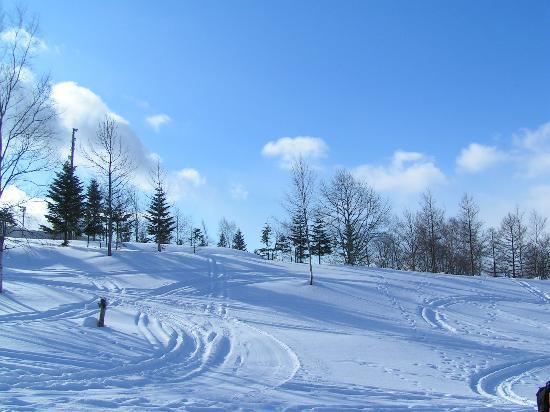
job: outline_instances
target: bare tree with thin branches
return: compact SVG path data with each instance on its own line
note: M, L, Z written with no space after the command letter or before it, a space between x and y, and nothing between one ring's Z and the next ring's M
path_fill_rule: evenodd
M343 259L345 264L354 265L369 265L371 261L370 251L372 241L381 234L383 227L387 222L390 209L389 204L384 200L366 183L358 180L348 170L338 170L328 184L322 184L321 191L323 204L321 208L324 214L336 240L339 252Z
M313 286L313 275L309 228L315 204L315 175L313 171L306 161L301 156L292 164L291 190L286 194L285 207L291 216L300 216L303 225L304 235L307 247L309 259L309 267L310 277L309 284Z
M116 120L106 114L104 119L99 123L97 133L94 140L89 140L89 149L83 150L84 156L102 177L105 181L107 190L106 197L107 245L107 255L112 257L113 220L114 210L114 201L116 194L121 192L128 182L133 163L128 154L128 151L124 144L118 131L118 126Z
M50 81L47 75L37 78L33 75L31 64L34 56L42 44L37 35L39 26L37 18L29 18L23 9L16 9L12 16L1 15L0 30L3 34L0 44L0 201L6 188L11 184L27 180L29 174L45 169L51 163L54 132L53 126L56 115L50 96ZM5 248L6 225L2 224L0 234L0 294L2 290L3 268L3 252Z

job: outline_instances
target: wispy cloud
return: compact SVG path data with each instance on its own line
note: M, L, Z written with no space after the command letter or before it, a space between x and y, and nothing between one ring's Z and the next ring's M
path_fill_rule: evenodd
M45 41L35 35L34 35L22 28L12 27L5 30L0 33L0 40L7 43L13 43L18 42L23 48L29 46L33 52L42 52L50 50Z
M275 141L271 141L264 145L262 152L263 155L269 157L279 157L281 167L286 168L290 168L294 160L301 156L301 157L309 159L319 159L326 156L328 149L328 145L320 138L305 136L300 136L296 137L283 137Z
M171 118L166 114L157 114L152 116L146 117L146 122L154 129L156 133L159 133L161 126L171 122Z
M356 177L364 180L375 189L384 192L419 193L432 186L447 181L444 173L437 167L433 161L423 154L418 152L396 151L393 155L389 165L373 165L365 164L354 169L353 172Z
M457 166L459 170L471 173L477 173L501 162L508 160L511 157L506 153L499 150L494 146L488 146L476 143L471 143L470 145L462 150L456 161Z
M232 184L230 188L230 194L233 199L238 200L246 200L248 197L249 193L247 189L241 184Z

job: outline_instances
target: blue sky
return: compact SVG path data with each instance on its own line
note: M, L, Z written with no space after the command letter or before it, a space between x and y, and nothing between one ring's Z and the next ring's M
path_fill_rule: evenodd
M112 1L77 2L40 0L28 2L29 9L41 17L41 37L48 48L39 54L35 71L49 70L61 96L70 122L84 119L70 114L85 89L98 98L85 99L87 104L104 107L125 119L126 125L146 153L157 153L177 188L174 200L183 212L193 215L197 223L204 217L213 233L221 216L235 220L243 229L249 244L257 247L260 227L267 218L281 214L280 203L289 177L283 158L285 154L302 152L317 168L320 178L328 178L335 167L348 167L393 201L397 211L404 206L416 207L421 192L430 187L451 214L464 190L473 194L480 202L484 216L493 224L515 204L550 215L550 127L544 127L550 120L550 3L546 1L271 1L164 1L160 2ZM271 151L263 149L268 142L273 142ZM316 138L300 142L296 137Z

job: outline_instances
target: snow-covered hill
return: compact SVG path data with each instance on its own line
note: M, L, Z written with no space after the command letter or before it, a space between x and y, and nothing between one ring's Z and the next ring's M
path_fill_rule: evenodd
M175 245L158 254L152 245L131 244L111 258L104 256L104 251L76 242L70 248L40 245L10 250L6 261L5 293L0 296L0 410L58 409L75 411L95 409L148 410L192 410L208 407L223 410L328 410L359 409L379 411L419 410L424 411L533 411L535 388L550 378L550 282L464 277L333 266L316 267L316 284L307 286L307 265L263 261L249 254L218 248L203 248L195 255ZM101 295L109 300L105 329L94 327Z

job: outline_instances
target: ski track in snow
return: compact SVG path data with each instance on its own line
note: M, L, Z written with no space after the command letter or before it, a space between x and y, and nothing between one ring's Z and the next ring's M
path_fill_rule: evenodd
M259 359L267 365L261 369L262 380L252 383L249 393L275 388L289 381L300 367L299 360L290 347L268 333L229 316L226 300L228 292L224 274L219 271L217 262L209 257L208 283L210 303L185 303L183 314L174 307L183 297L181 292L187 290L187 286L159 287L159 293L150 294L121 288L107 276L96 277L79 275L91 283L91 288L74 286L74 290L88 292L97 291L96 296L87 301L63 305L42 312L25 312L0 315L0 323L5 324L14 322L26 327L25 322L38 320L50 322L96 314L97 310L85 310L90 304L96 304L99 296L107 296L109 303L107 316L118 307L136 307L135 324L139 332L153 349L150 354L137 359L133 357L116 362L85 359L84 353L73 352L79 359L64 356L23 354L16 351L3 350L0 355L0 364L18 366L14 368L0 367L0 387L7 385L15 389L54 390L67 390L73 388L98 388L105 385L127 387L126 376L137 373L143 377L142 381L155 380L162 376L171 383L187 382L215 369L228 369L237 376L241 375L247 380L258 372ZM244 384L237 379L235 384L242 397ZM248 366L250 358L254 363Z
M513 388L514 384L533 373L549 367L550 361L548 356L531 359L525 359L520 361L502 365L485 370L473 378L471 384L472 389L481 395L491 398L503 399L512 403L524 406L536 406L536 402L532 399L527 399L514 393Z
M550 356L544 356L536 358L527 358L511 363L498 365L484 370L473 376L470 385L472 390L479 394L488 398L529 407L537 406L533 399L528 399L515 393L513 388L516 383L536 372L550 368ZM449 323L445 314L453 304L470 304L474 302L493 303L499 301L511 301L510 298L497 295L467 295L450 296L428 300L421 309L421 316L430 327L453 334L469 332L465 330L458 330ZM547 294L528 282L515 280L513 281L536 297L541 305L550 303L550 298Z
M192 281L178 276L183 270L158 268L169 280L151 289L123 283L121 276L139 276L141 271L108 270L104 272L64 269L49 269L50 278L41 278L38 270L23 271L15 277L18 282L40 288L53 288L70 293L74 301L35 311L6 295L0 306L0 326L7 337L6 344L0 351L0 408L18 409L17 402L31 392L52 393L51 409L70 392L118 389L121 394L136 388L184 388L179 399L171 403L155 403L150 398L125 398L122 403L81 398L70 399L76 409L104 409L123 405L140 410L158 406L170 409L209 407L232 409L248 404L253 409L322 410L324 403L330 411L379 402L372 410L404 410L407 400L424 410L531 410L534 400L516 393L523 383L550 369L550 357L531 353L511 361L485 360L472 372L455 370L467 367L468 362L455 360L431 338L477 339L474 349L510 336L503 332L491 330L474 319L456 318L455 305L473 306L488 313L487 324L495 319L497 304L514 300L502 294L476 293L474 284L468 279L408 274L398 272L342 268L341 274L350 278L341 282L336 276L321 289L364 307L372 304L373 296L380 295L380 302L392 312L380 316L380 322L396 322L421 342L427 342L443 360L443 365L430 365L437 371L449 368L457 379L461 378L474 395L452 398L446 404L445 396L432 389L422 390L421 376L412 378L397 368L383 367L383 376L404 381L413 380L418 389L399 392L368 386L330 381L330 369L320 361L317 368L327 374L323 378L308 370L312 362L300 359L299 352L272 331L282 329L347 336L359 326L345 323L357 314L351 312L336 320L334 331L328 322L303 326L284 317L271 319L272 330L266 330L259 321L238 317L239 311L254 309L253 304L232 296L235 287L242 289L264 281L260 278L243 276L237 279L229 273L237 266L252 273L266 262L222 256L207 250L191 257L195 265ZM97 315L97 301L100 296L108 298L107 327L103 331L78 324ZM539 306L550 303L548 294L527 281L514 280ZM436 282L451 282L456 279L462 293L441 297L431 290ZM354 359L349 361L372 369L378 366L375 362ZM389 328L378 335L394 338L400 329ZM408 293L423 301L414 304L401 299ZM512 316L499 308L498 315L508 319ZM360 276L368 276L370 286L365 286ZM286 394L287 398L273 399L274 393ZM407 287L401 279L415 279ZM367 325L360 333L366 335L370 332ZM278 279L285 279L284 265ZM372 288L372 295L364 295L368 287ZM2 396L1 392L15 394L11 397ZM161 256L173 257L168 251ZM469 406L474 400L479 407ZM397 399L399 406L390 406Z

